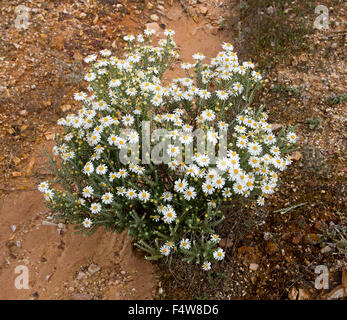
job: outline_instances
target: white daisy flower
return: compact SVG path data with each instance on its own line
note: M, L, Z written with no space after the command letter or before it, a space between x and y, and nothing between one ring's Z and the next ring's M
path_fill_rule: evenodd
M289 132L286 137L289 142L291 143L295 143L297 141L297 137L295 133L293 132Z
M138 91L134 88L128 88L126 91L126 93L130 96L135 96L137 92Z
M206 58L202 53L197 53L192 56L194 60L196 60L200 61Z
M95 73L90 73L86 74L84 78L86 81L90 82L96 79L96 77Z
M121 81L118 79L111 79L109 83L109 87L111 88L115 88L120 86L121 85Z
M129 142L131 143L135 143L139 141L139 134L135 131L131 131L127 136Z
M195 157L195 160L200 167L207 167L210 163L210 159L207 155L201 154L203 155L197 155L199 156Z
M221 248L217 249L217 250L213 252L213 256L215 259L220 261L224 259L225 255L225 253L223 249Z
M84 189L83 187L82 194L84 198L89 198L93 195L94 191L94 189L90 186L86 186Z
M193 65L189 63L186 62L181 64L181 68L187 70L193 67Z
M222 192L224 198L228 198L232 196L232 193L230 188L225 188Z
M137 196L137 194L135 190L133 189L128 189L126 192L126 194L127 198L131 200L132 199L136 198Z
M115 172L115 177L118 178L126 178L128 175L128 173L126 169L125 168L121 168L116 174Z
M48 201L52 200L54 195L53 191L47 188L44 192L44 197L46 201Z
M83 170L84 173L88 175L88 176L94 172L94 167L92 163L91 162L87 162L84 167Z
M187 239L182 239L180 242L180 246L182 249L189 250L191 247L191 242L190 240L186 238Z
M83 223L82 223L85 228L90 228L92 226L92 222L91 219L87 218L86 217L83 221Z
M195 189L194 187L190 187L184 191L184 198L189 201L190 200L196 198L196 194Z
M209 271L211 268L211 262L206 261L206 262L203 263L202 268L204 271Z
M148 28L144 30L144 34L147 36L150 36L155 34L157 32L153 29Z
M170 144L169 146L168 144L167 153L170 157L176 157L180 152L180 148L176 146Z
M86 202L85 199L81 198L80 197L77 201L77 204L83 206L87 203Z
M236 182L235 184L234 182L233 189L236 194L238 194L242 195L243 193L246 189L246 188L242 183L238 182Z
M232 44L225 42L224 42L222 46L223 49L227 51L233 51L234 48Z
M279 148L277 146L273 146L270 150L271 153L276 156L280 156L281 153Z
M211 93L206 90L200 90L198 94L199 94L200 97L207 100L208 99L211 97Z
M185 179L181 180L183 179L177 179L179 180L175 181L174 186L174 190L177 192L181 192L181 193L185 192L186 189L188 185L187 181Z
M109 181L112 182L113 182L113 180L117 177L115 172L111 172L109 175Z
M96 173L100 175L104 174L106 173L108 169L106 165L98 165L100 166L96 167Z
M122 121L125 126L131 126L134 122L134 117L128 114L122 117Z
M256 156L260 154L261 154L262 150L262 149L261 145L255 142L250 142L248 145L248 151L251 155Z
M258 197L257 202L258 205L260 206L264 206L265 201L263 197Z
M216 90L216 94L219 99L224 101L225 100L228 98L228 94L227 92L222 90L218 90L217 92Z
M210 239L212 242L219 243L221 239L220 238L217 234L212 234Z
M222 189L224 187L225 183L225 179L221 177L218 176L214 178L212 182L213 182L213 186L218 189Z
M183 134L179 137L180 142L186 145L187 144L189 144L193 142L193 136L191 134L187 133Z
M165 202L169 202L173 200L172 199L173 197L171 192L164 192L162 196L162 197Z
M162 255L167 256L170 254L170 247L165 244L162 246L161 245L160 251Z
M110 50L106 49L104 49L100 51L100 53L102 56L107 57L111 55L112 54Z
M74 99L78 101L82 101L86 99L87 95L87 94L83 92L79 92L74 94Z
M164 35L167 36L173 36L175 33L175 31L171 29L167 29L164 31Z
M150 198L150 193L144 190L143 190L139 192L138 195L139 200L143 201L145 204Z
M202 120L205 121L212 121L214 120L216 116L215 117L215 112L209 109L207 109L203 111L201 115L202 116Z
M225 157L221 159L218 159L216 164L218 169L223 172L227 171L231 165L231 163L229 159Z
M85 62L88 63L95 61L97 59L97 55L93 54L89 55L86 57L84 59Z
M162 214L163 214L163 219L165 223L169 224L173 222L176 218L177 216L174 210L171 206L166 206L168 207L164 207Z
M217 132L213 131L210 131L210 129L207 133L207 140L212 143L215 144L217 144L219 137Z
M213 185L210 181L205 181L207 182L203 183L202 188L203 192L206 194L210 195L214 193L215 189Z
M41 182L38 186L38 190L43 193L49 188L49 186L48 182Z
M94 214L96 214L100 212L101 210L101 204L99 203L92 203L90 207L90 211Z
M112 203L113 199L113 194L109 192L107 193L105 193L102 197L102 199L101 197L103 203L105 204L109 204Z

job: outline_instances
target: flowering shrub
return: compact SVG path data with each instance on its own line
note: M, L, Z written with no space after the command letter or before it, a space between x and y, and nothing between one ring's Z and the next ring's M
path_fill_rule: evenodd
M179 57L172 37L174 32L170 30L165 31L166 39L159 40L157 47L152 44L153 30L146 29L144 35L124 37L129 42L124 60L113 56L109 50L102 50L99 57L93 54L84 59L92 65L85 78L90 84L87 90L91 93L79 92L74 95L84 105L77 114L71 114L57 121L65 130L64 135L57 135L53 151L58 160L50 159L56 179L50 183L41 181L38 189L43 192L48 207L55 212L58 219L64 219L80 231L91 234L99 225L116 232L127 231L137 246L148 253L147 259L153 259L178 257L189 262L201 263L204 270L210 270L212 263L223 259L226 253L218 246L220 239L216 232L218 224L224 220L223 207L238 201L256 201L260 206L264 205L264 199L275 191L278 180L278 172L284 170L291 161L285 154L295 150L296 136L292 129L283 129L277 137L272 132L262 107L258 109L250 107L255 90L261 86L262 78L251 62L240 63L230 43L223 43L223 51L219 52L209 65L201 63L205 58L201 52L193 55L194 63L181 63L186 75L164 85L163 74Z

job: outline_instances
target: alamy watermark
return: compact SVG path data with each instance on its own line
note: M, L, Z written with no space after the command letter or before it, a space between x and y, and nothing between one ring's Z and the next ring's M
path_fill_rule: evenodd
M30 13L30 8L24 5L20 5L16 7L15 12L16 16L15 23L15 28L18 29L24 29L24 30L28 29L28 28L30 24L29 20L30 16L29 11Z
M317 5L319 6L315 7L315 14L319 14L318 18L317 16L314 22L314 28L321 30L322 29L329 29L329 9L324 5Z
M120 149L119 158L120 163L125 165L131 163L139 163L141 159L141 164L168 164L174 161L178 163L192 164L196 155L206 155L208 159L206 164L216 164L218 160L227 156L227 128L220 128L218 131L197 129L193 131L189 131L177 132L177 135L171 131L164 129L157 129L151 132L150 121L142 121L141 126L142 130L141 145L139 137L135 137L131 143L125 143L125 141L132 141L133 130L124 130L115 140L114 144Z
M19 265L14 269L15 274L19 274L15 279L14 284L16 289L20 290L25 289L29 289L29 270L27 266L23 265Z
M323 265L318 265L317 267L316 265L315 272L317 274L319 274L320 275L316 277L315 282L315 288L319 290L322 289L329 289L329 270L327 266Z

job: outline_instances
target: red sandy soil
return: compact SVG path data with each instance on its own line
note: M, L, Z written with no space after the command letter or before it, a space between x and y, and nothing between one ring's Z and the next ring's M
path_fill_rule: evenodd
M36 190L37 181L34 177L43 176L44 172L42 168L46 160L43 148L51 149L53 141L42 141L37 144L23 169L26 177L19 177L12 185L16 191L6 195L0 201L0 299L152 299L157 284L154 267L150 262L145 261L143 255L132 247L131 242L125 233L119 235L104 232L100 229L89 238L82 235L75 235L72 227L63 225L57 226L47 224L50 214L45 207L41 193ZM168 28L174 29L176 33L175 40L181 50L180 54L183 61L192 61L192 53L203 52L209 59L220 50L222 42L227 39L227 35L217 31L217 27L212 27L207 17L200 16L197 22L183 14L182 8L178 3L174 3L173 7L167 6L165 14L158 23L165 23ZM24 265L28 267L29 273L29 289L15 289L15 278L20 275L15 273L15 268L19 265ZM94 274L89 274L88 269L93 268L97 270ZM45 128L52 133L56 132L56 128ZM16 226L16 231L11 230L11 226ZM51 135L46 135L46 139L51 139Z

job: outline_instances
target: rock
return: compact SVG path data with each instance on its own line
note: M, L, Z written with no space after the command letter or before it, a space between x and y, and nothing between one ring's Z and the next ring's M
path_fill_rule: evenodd
M46 138L46 140L54 140L55 136L55 134L50 132L47 132L44 134Z
M345 288L341 285L340 285L333 290L327 294L326 299L329 300L333 300L346 297L347 294Z
M12 176L15 177L20 177L22 175L21 172L15 171L13 173L12 171Z
M251 263L249 266L249 269L252 271L257 271L257 270L259 267L259 265L255 263Z
M276 131L282 128L283 126L283 124L273 123L271 125L271 129L272 131Z
M15 232L17 228L15 225L11 225L11 228L12 232Z
M88 294L76 293L71 296L71 300L92 300L92 296Z
M53 273L46 275L46 281L49 281L53 275Z
M290 155L291 159L297 161L299 161L302 157L301 153L298 151L296 151Z
M162 32L161 31L161 29L158 23L154 22L150 23L147 23L146 25L146 29L152 29L156 31L156 33Z
M279 250L278 245L275 243L271 241L270 241L266 243L265 248L267 253L271 255L272 255L278 252Z
M58 230L57 228L58 234L62 235L66 232L67 228L66 230L66 225L62 223L58 223Z
M97 265L95 264L91 264L88 269L88 272L92 275L99 271L100 271L101 268Z
M298 300L308 300L310 299L310 295L306 289L301 288L299 289Z
M302 157L301 153L298 151L294 151L296 152L293 152L290 156L291 159L297 161L299 161Z
M38 299L39 295L38 292L34 292L34 293L30 295L32 296L28 299L30 300L34 300Z
M82 272L81 270L76 277L77 280L81 280L85 278L87 276L86 273Z
M25 109L24 109L20 111L20 115L22 116L26 116L28 113L29 112Z
M34 155L30 160L25 170L25 174L28 176L32 174L33 168L36 160Z
M159 19L158 15L154 14L153 13L150 17L151 20L155 22L159 21Z
M42 225L51 226L57 226L57 224L49 221L44 221L43 220Z
M328 253L332 251L332 248L329 246L325 246L325 247L321 249L321 253L323 254Z
M222 238L219 243L219 245L223 248L229 248L232 246L232 242L229 238L228 241L224 238Z
M202 15L206 15L208 11L208 8L205 6L201 6L200 5L199 10Z
M213 26L214 27L210 28L209 29L212 35L217 35L219 29L217 28L219 27Z
M152 10L154 6L153 5L152 3L148 2L147 4L147 8L148 10Z
M65 112L71 109L71 105L67 105L69 104L60 106L60 109L64 112Z
M288 295L288 298L291 300L296 300L298 295L298 291L294 286L290 291Z

